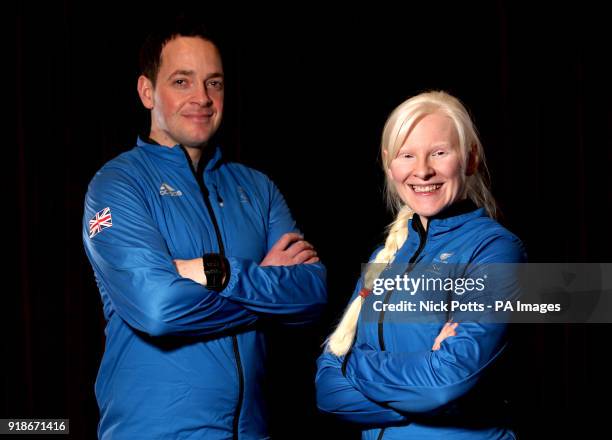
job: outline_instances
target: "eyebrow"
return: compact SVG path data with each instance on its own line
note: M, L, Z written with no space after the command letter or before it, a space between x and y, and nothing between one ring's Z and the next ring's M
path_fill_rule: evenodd
M452 148L452 143L444 141L440 142L437 142L426 146L425 148L435 149L438 148ZM397 151L399 152L408 149L410 149L414 146L406 146L406 144L403 144Z
M180 75L187 76L191 77L195 75L195 72L192 70L180 70L180 69L175 71L167 78L169 79L177 75ZM219 72L215 72L206 76L206 80L213 78L222 78L224 77L223 73Z

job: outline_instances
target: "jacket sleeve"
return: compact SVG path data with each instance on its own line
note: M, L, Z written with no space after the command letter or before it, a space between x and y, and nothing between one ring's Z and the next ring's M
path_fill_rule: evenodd
M317 371L315 380L317 405L322 412L333 414L344 421L366 425L378 426L407 422L407 418L389 407L375 402L368 398L351 383L347 379L343 373L342 366L345 356L339 357L324 351L317 361ZM349 304L355 299L362 286L361 276L352 294ZM378 248L374 254L378 253Z
M483 323L470 321L471 314L455 313L454 321L459 323L456 336L445 339L438 351L402 352L394 352L354 348L347 363L346 375L348 380L367 397L401 412L429 412L439 409L468 392L477 382L483 373L505 349L507 324L500 322ZM521 243L501 236L485 248L476 260L478 264L468 276L478 276L489 273L488 267L492 267L500 263L519 263L525 261L525 255ZM512 299L516 297L518 286L510 265L501 275L497 269L497 276L492 284L492 293L498 298Z
M181 277L176 270L164 239L149 211L146 200L137 183L125 172L119 169L107 167L97 173L90 185L86 196L83 225L83 238L85 250L94 270L97 281L109 297L113 310L127 323L134 328L153 336L170 335L213 335L252 323L256 320L256 315L241 306L189 279ZM90 238L90 221L104 208L109 208L113 224Z
M317 372L315 381L317 405L322 412L333 414L345 421L365 425L378 426L399 423L405 423L409 420L403 415L392 409L375 402L370 399L349 382L342 372L342 362L345 357L338 357L330 353L323 353L317 361Z
M315 320L320 314L327 301L326 280L326 270L322 263L291 265L293 266L260 266L258 262L246 259L228 256L231 274L227 287L220 294L257 313L271 316L288 324L301 324ZM299 232L283 197L274 184L266 178L266 192L269 199L267 253L283 234L290 232Z

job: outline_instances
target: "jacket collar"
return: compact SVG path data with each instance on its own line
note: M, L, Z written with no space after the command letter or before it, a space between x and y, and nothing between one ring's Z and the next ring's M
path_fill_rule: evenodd
M145 136L142 135L137 138L137 147L149 154L154 156L160 159L169 161L179 166L190 167L190 164L187 162L183 146L178 144L172 147L162 146L155 141ZM220 146L216 146L213 148L208 147L203 150L201 159L199 160L206 162L205 171L211 170L219 166L222 161L222 156Z
M447 207L437 214L429 218L427 232L428 240L434 240L446 233L460 227L469 221L476 218L488 216L484 208L479 208L469 199L465 199L457 202ZM409 223L409 227L415 232L417 236L421 225L419 214L414 214ZM420 223L417 226L416 222Z

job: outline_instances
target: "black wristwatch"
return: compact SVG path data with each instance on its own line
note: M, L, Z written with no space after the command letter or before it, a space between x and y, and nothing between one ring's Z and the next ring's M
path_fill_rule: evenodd
M206 277L206 288L219 292L225 288L229 279L229 265L226 258L217 253L207 253L202 256L204 272Z

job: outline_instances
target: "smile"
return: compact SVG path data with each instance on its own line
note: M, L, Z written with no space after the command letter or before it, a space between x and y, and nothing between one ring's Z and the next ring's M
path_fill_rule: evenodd
M436 191L443 185L441 184L432 184L428 185L409 185L413 190L416 193L431 193Z
M196 114L192 115L183 115L189 119L196 121L205 121L211 118L212 116L212 114Z

